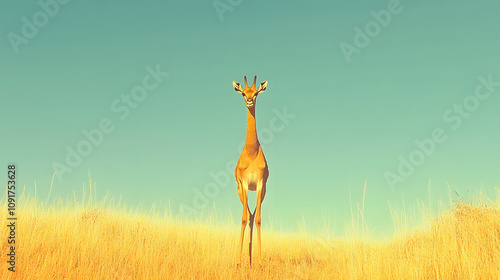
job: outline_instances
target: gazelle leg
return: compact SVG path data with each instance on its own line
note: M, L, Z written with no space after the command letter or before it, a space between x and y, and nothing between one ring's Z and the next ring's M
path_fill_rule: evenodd
M265 187L263 187L263 183L262 181L258 183L257 190L257 198L255 214L255 222L257 229L257 251L258 249L257 255L258 261L260 264L261 256L261 205L265 195Z
M243 245L244 233L248 218L247 212L248 204L248 189L243 187L241 184L238 189L239 194L243 205L243 211L241 223L241 229L239 247L239 260L238 264L241 264L242 252Z

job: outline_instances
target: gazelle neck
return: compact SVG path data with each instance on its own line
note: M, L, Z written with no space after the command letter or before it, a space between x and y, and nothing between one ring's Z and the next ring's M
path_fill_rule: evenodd
M255 104L254 106L249 108L247 106L247 125L246 140L244 149L246 150L247 154L252 155L257 155L257 154L259 150L260 144L257 137L256 125L255 116Z

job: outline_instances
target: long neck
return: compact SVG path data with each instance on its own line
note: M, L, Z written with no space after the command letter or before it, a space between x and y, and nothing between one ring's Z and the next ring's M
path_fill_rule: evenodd
M253 107L249 108L247 106L247 129L246 136L245 149L247 153L251 155L255 155L258 153L260 144L259 144L257 136L256 126L255 115L255 104Z

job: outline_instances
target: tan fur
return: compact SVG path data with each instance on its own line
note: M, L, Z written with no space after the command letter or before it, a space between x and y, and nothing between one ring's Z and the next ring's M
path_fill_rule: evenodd
M256 76L251 87L248 86L246 76L245 77L245 86L244 90L239 83L233 81L233 85L236 91L242 94L247 108L247 132L245 145L237 164L235 171L235 177L238 184L238 194L243 206L243 211L241 229L239 244L239 265L241 262L241 258L245 228L249 217L255 219L257 230L257 251L258 259L260 262L261 254L261 205L266 193L266 184L269 174L268 166L263 152L257 137L255 117L255 107L257 95L265 90L267 86L267 81L262 82L257 90L255 88ZM256 191L257 199L255 212L252 214L248 206L248 191ZM252 232L252 219L249 224ZM250 265L251 263L251 254L250 256Z

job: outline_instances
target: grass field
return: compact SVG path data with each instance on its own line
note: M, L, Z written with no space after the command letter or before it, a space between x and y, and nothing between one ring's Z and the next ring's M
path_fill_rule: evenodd
M177 217L155 211L147 212L132 210L113 202L83 203L75 201L46 203L37 198L23 196L19 200L16 228L16 273L9 272L4 260L0 274L0 279L339 279L500 279L500 197L495 201L480 201L454 204L434 218L430 218L426 223L415 229L404 231L385 241L355 238L322 238L300 233L288 234L266 231L263 226L262 260L259 265L255 259L252 268L248 266L248 255L244 258L242 268L236 268L237 244L239 226L205 219L195 222L186 222ZM7 240L9 232L6 226L0 228L2 239L2 259L5 260L9 247ZM2 201L4 207L0 214L1 220L7 223L6 199Z

